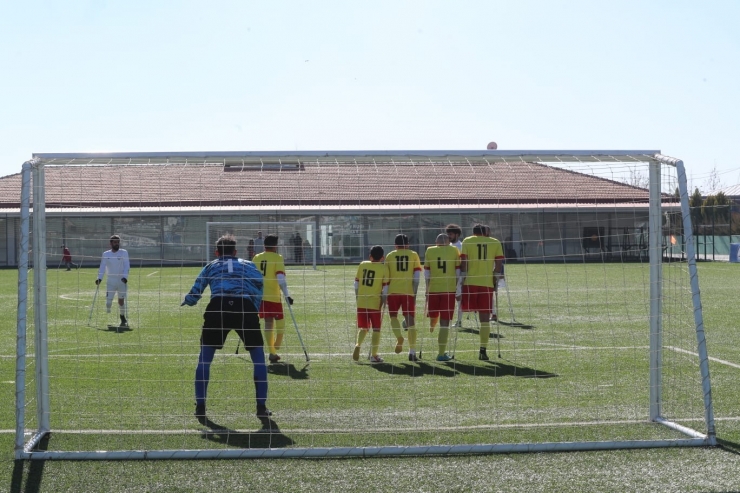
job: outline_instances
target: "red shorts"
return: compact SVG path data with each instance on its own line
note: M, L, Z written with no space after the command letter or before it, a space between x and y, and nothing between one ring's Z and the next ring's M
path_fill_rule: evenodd
M411 316L415 316L415 299L413 295L397 294L392 294L387 296L387 303L390 316L391 315L396 315L400 309L405 317L410 315Z
M462 288L462 299L461 303L463 312L468 312L472 311L486 313L491 313L493 308L493 303L492 296L494 291L492 287L487 287L471 285L464 285Z
M380 329L381 325L381 311L379 310L362 308L357 308L357 324L360 329Z
M428 297L428 306L427 304L428 317L433 318L439 317L443 320L452 320L455 307L455 293L439 292L441 293L430 293Z
M280 320L284 318L283 312L283 308L282 303L271 302L263 300L260 307L259 312L259 316L261 319L268 318L273 318L277 320Z

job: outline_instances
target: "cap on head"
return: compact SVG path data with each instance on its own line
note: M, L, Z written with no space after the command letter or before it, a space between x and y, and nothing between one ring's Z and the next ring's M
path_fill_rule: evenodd
M113 235L110 237L110 241L119 241L120 243L120 236L118 235Z
M409 244L409 239L407 235L403 234L399 234L395 236L394 244L397 246L408 246Z

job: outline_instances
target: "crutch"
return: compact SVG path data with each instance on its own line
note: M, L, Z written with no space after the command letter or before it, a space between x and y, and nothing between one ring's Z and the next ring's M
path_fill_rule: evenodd
M307 353L306 347L304 343L300 332L292 309L292 305L286 300L291 317L294 326L304 353L307 362L309 362L309 357Z
M500 343L500 325L497 316L495 323L496 323L497 333L497 338L496 336L497 342L498 358L501 358ZM495 303L496 309L497 315L498 313L498 298L499 300L498 292L496 292Z
M88 326L90 326L95 304L99 290L100 284L97 284L92 303L88 320Z

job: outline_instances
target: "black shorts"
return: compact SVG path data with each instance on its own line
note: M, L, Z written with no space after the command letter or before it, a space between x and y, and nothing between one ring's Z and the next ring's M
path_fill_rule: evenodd
M219 349L223 348L228 333L232 330L236 331L246 349L263 346L263 340L260 328L258 313L249 299L238 297L213 297L210 301L204 314L204 321L201 339L201 344Z

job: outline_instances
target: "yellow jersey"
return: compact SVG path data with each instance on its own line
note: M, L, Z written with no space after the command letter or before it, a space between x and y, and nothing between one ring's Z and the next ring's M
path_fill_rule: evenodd
M387 284L387 269L385 265L379 262L363 261L358 267L355 280L358 284L357 299L357 308L372 309L379 310L381 306L383 286Z
M495 265L495 259L504 259L503 249L501 244L497 239L484 236L477 236L473 235L464 239L462 246L461 258L467 261L466 277L464 283L466 285L480 286L494 288L494 278L493 273Z
M430 277L427 289L428 293L450 293L456 291L457 279L457 273L460 267L460 254L457 248L451 244L446 246L434 246L427 249L425 255L424 269L430 271Z
M414 295L413 284L413 280L414 272L421 272L422 268L419 256L415 251L408 249L398 249L389 253L385 259L385 264L388 268L388 295L397 294Z
M267 301L277 303L281 303L281 293L277 278L278 274L285 274L285 268L283 256L274 252L265 251L254 256L253 261L256 266L263 276L264 282L263 301Z

